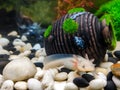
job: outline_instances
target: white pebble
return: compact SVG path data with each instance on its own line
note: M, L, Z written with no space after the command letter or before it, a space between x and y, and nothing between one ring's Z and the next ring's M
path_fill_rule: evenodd
M114 64L111 62L104 62L100 64L100 67L107 69L109 69L111 66L112 65Z
M107 62L108 60L108 54L105 54L104 61Z
M96 78L100 79L107 80L107 78L103 73L99 72L98 72L96 76Z
M5 79L9 79L15 81L19 81L28 79L32 77L34 77L34 76L37 71L36 66L31 62L29 58L25 57L23 57L13 60L6 65L3 70L3 75Z
M32 78L31 78L27 81L28 89L31 90L43 90L42 85L42 84L39 80Z
M0 88L1 86L2 85L4 81L4 77L0 74Z
M13 45L16 46L16 45L20 46L24 46L25 44L22 40L18 39L16 39L13 41Z
M26 56L30 55L31 51L27 50L28 51L24 51L24 52L19 54L18 56L23 56L21 57Z
M14 60L22 57L19 57L21 56L16 55L10 55L9 60Z
M55 74L58 73L55 69L49 69L48 71L47 69L43 77L42 82L44 88L48 87L50 83L53 83L54 81Z
M10 54L7 50L3 49L1 51L0 49L0 54L5 54L10 55Z
M0 50L4 49L3 48L0 44Z
M54 89L52 90L64 90L66 83L66 81L61 82L57 82L55 81L54 85Z
M44 56L40 56L38 59L38 63L39 62L43 63L45 58Z
M23 81L19 81L15 83L14 88L17 90L27 90L27 82Z
M18 33L15 31L11 31L13 32L8 33L8 36L18 36Z
M5 46L9 44L10 41L6 38L0 38L0 44L1 46Z
M21 40L23 41L27 41L28 40L26 36L24 35L22 35Z
M109 74L108 73L108 69L100 67L96 67L95 70L96 73L99 73L100 72L104 74L105 75Z
M37 57L34 57L30 60L34 63L35 62L38 62L38 58Z
M23 45L24 50L26 51L27 50L31 50L32 49L32 45L29 43L27 43L27 45L26 43L24 47Z
M34 77L35 78L39 80L41 80L45 72L44 70L38 70Z
M107 82L106 80L100 79L95 79L91 81L90 81L89 85L90 89L94 90L98 90L104 88L106 86Z
M66 84L64 90L78 90L78 88L74 83L70 82Z
M67 83L68 82L73 82L73 79L79 76L76 72L71 71L68 75Z
M40 43L39 45L38 43L34 45L32 49L39 50L41 48Z
M37 50L35 54L36 57L45 56L46 56L45 48L40 48L42 49Z
M57 73L54 78L56 81L63 81L67 79L68 77L66 72L60 72L62 73Z
M113 76L112 79L115 84L117 88L120 88L120 79L116 78L118 77Z
M2 38L2 34L0 34L0 38Z
M4 81L1 87L1 90L13 90L14 88L14 82L11 80L8 80Z

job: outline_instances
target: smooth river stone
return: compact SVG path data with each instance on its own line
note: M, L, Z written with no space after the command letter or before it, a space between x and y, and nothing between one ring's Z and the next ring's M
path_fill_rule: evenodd
M115 76L120 78L120 63L116 63L118 64L114 64L111 66L111 70L112 72L114 76L115 74Z
M11 61L11 62L6 65L3 71L3 75L5 79L9 79L15 81L19 81L28 79L32 77L34 77L34 76L37 71L36 67L35 66L32 62L33 61L28 60L30 59L26 57L22 57L17 59Z
M6 38L0 38L0 44L1 46L5 46L9 44L10 41Z

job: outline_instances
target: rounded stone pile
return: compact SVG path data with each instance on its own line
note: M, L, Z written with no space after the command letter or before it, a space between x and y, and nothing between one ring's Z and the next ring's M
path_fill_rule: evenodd
M45 50L43 46L43 49L39 43L37 43L32 46L29 42L25 36L20 36L14 31L10 33L5 37L4 38L1 34L0 37L0 90L120 90L120 50L118 49L112 52L108 51L105 56L104 60L105 61L101 63L99 67L95 67L95 71L89 72L83 72L81 71L77 72L73 70L68 69L63 66L51 69L43 70L44 64L44 60L46 56Z

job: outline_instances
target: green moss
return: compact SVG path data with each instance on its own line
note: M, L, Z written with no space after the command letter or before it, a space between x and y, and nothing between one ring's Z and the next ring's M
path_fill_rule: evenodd
M70 9L68 12L68 14L74 13L77 12L84 12L86 10L83 8L72 8L74 9Z
M69 18L67 19L63 22L63 26L62 26L64 31L67 33L70 33L71 34L77 31L78 29L78 25L79 27L78 23L73 20Z
M116 39L114 26L111 18L110 14L106 14L104 15L100 18L101 22L104 18L106 20L106 24L110 27L108 28L112 31L110 31L112 35L112 40L111 41L107 40L104 41L108 44L108 49L110 50L114 50L116 46Z
M97 15L99 17L101 17L105 15L105 14L109 14L111 18L114 28L115 32L115 35L118 41L120 41L120 0L113 0L101 6L100 9L94 14Z
M49 36L52 29L52 25L49 25L44 34L44 37L47 38Z

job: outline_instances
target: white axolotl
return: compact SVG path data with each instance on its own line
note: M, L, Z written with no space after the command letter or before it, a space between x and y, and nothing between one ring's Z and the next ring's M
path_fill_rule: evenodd
M77 71L81 71L85 72L94 71L95 69L95 65L93 63L94 59L89 60L88 56L86 53L85 58L81 57L82 56L73 55L73 57L64 58L60 59L54 60L45 64L44 63L44 68L43 69L57 68L58 67L63 66L69 69Z

